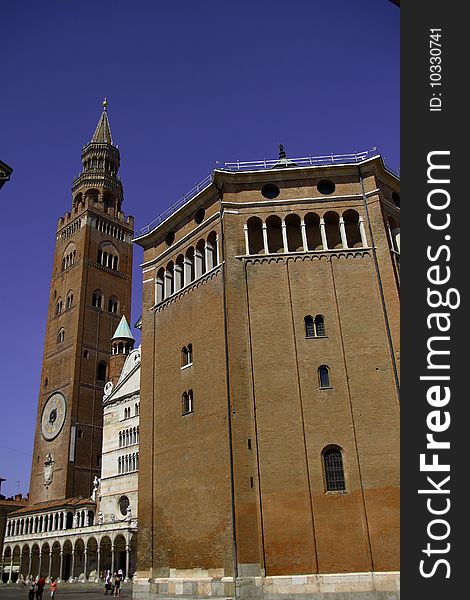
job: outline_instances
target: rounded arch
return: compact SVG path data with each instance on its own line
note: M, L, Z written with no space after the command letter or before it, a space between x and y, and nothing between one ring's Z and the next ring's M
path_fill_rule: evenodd
M320 250L324 249L323 246L320 230L320 218L318 214L314 213L307 213L304 218L308 250L313 251Z
M119 270L120 255L113 243L107 240L100 244L99 249L98 247L97 262L103 266L115 270Z
M195 258L195 268L196 272L195 274L196 278L202 275L206 272L206 268L205 245L205 239L201 239L196 243Z
M330 250L342 248L343 247L339 228L339 214L333 211L328 211L324 216L325 229L328 247Z
M269 253L280 253L288 251L284 247L283 243L282 228L282 222L280 217L276 215L272 215L267 218L266 222L268 242L268 249Z
M67 269L75 263L76 257L76 247L74 242L70 242L65 249L62 255L62 261L61 266L63 270Z
M254 216L249 218L247 222L248 240L248 248L249 254L262 254L266 251L264 250L263 231L263 225L262 220L258 217Z
M109 299L108 304L108 312L115 313L113 314L118 314L119 310L119 302L117 297L112 295Z
M215 231L211 231L208 236L206 245L207 255L207 270L214 268L218 263L218 251L217 234Z
M338 492L346 490L346 486L343 461L343 450L340 446L331 444L325 447L321 452L325 486L325 491L330 492Z
M83 194L80 192L76 194L73 200L73 204L74 208L77 208L83 201Z
M326 365L321 365L318 369L318 373L319 385L320 389L330 388L331 386L330 375L330 370L328 366Z
M163 301L165 297L164 288L164 269L162 266L157 273L155 281L155 300L156 304L157 304Z
M91 302L92 306L97 308L102 309L104 305L104 297L103 292L99 289L97 289L93 291Z
M96 380L101 382L105 382L106 381L107 369L107 365L106 361L102 360L97 364L97 369Z
M301 219L297 214L293 213L286 216L285 221L288 248L287 249L288 252L299 252L303 251L303 244L301 230Z
M98 190L94 188L89 188L85 193L85 197L87 197L93 200L93 202L98 202L99 196L99 192Z
M347 244L349 248L358 248L363 246L360 232L359 221L359 216L358 212L352 209L347 209L342 215L344 223L345 229L346 234Z

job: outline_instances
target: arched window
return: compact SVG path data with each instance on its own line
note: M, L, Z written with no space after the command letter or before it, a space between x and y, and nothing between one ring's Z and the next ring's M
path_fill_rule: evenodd
M314 321L313 317L309 316L304 317L305 327L305 334L307 338L314 337L315 337L315 332Z
M301 221L299 216L295 214L289 214L285 219L286 233L287 237L288 249L289 252L298 252L303 251L303 245L301 231Z
M109 312L117 314L118 312L118 301L116 297L114 296L113 296L109 299L108 306L108 310Z
M324 215L324 219L327 241L328 246L329 250L342 248L342 244L340 232L339 227L339 215L334 212L328 212Z
M182 349L181 353L181 357L182 367L191 365L192 363L192 344L188 344L188 346L184 346Z
M174 271L174 282L175 292L183 288L184 284L184 257L181 253L177 258L175 262Z
M323 315L317 315L314 319L311 315L304 317L305 327L305 334L307 338L318 337L325 337L326 335L324 319Z
M308 250L312 251L316 251L324 249L323 246L320 229L320 217L315 213L308 213L304 218L305 227L307 240Z
M57 338L57 343L61 343L64 341L65 337L65 330L62 328L61 328L58 333Z
M199 240L196 246L195 255L195 277L198 278L206 272L206 268L205 245L205 240Z
M190 247L185 253L184 268L184 276L185 286L192 282L195 278L195 263L194 248Z
M61 298L60 297L56 304L55 314L59 316L62 312L63 308L63 302Z
M100 361L97 368L97 375L96 377L97 381L102 381L103 383L106 379L106 373L107 365L105 361Z
M117 250L112 243L108 242L104 242L98 250L97 258L97 262L103 266L110 268L114 270L118 270L119 266L119 254Z
M346 210L343 214L347 244L349 248L358 248L363 246L360 232L359 223L359 214L354 210Z
M251 217L247 222L248 248L249 254L264 254L263 228L263 224L261 219L257 217Z
M193 394L192 390L187 391L189 392L184 392L182 396L182 414L184 415L193 412Z
M323 456L324 472L326 491L345 491L346 489L341 449L338 447L329 447L322 452Z
M207 239L206 248L206 254L207 270L214 268L218 263L217 240L217 236L216 232L212 231L209 235Z
M73 293L71 292L69 292L66 299L66 309L70 309L72 307L73 301Z
M267 232L268 242L268 249L269 253L276 253L285 252L288 250L284 246L282 232L282 223L280 217L275 215L271 215L266 221Z
M103 296L101 291L97 290L96 289L93 293L92 298L92 306L96 307L101 309L103 306Z
M329 370L327 366L323 365L318 370L319 380L319 384L320 388L327 388L331 387L330 382L329 374Z
M155 303L157 304L163 301L165 297L164 292L164 270L162 267L158 272L155 281Z
M315 328L315 335L318 337L325 337L326 335L325 325L324 318L322 315L317 315L314 322Z

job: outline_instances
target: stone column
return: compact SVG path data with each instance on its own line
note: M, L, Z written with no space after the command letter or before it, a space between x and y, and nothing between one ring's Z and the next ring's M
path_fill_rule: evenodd
M322 242L323 250L328 250L328 245L326 233L326 229L324 219L322 216L320 219L320 231Z
M359 227L362 244L363 247L368 247L368 243L364 224L364 219L361 215L359 218Z
M59 574L59 578L58 578L60 582L62 581L63 571L63 558L64 554L62 550L61 549L60 556L60 563Z
M220 234L216 233L215 256L214 258L215 262L215 266L219 264L219 258L221 255L219 247L219 235Z
M85 545L84 552L84 569L85 581L87 578L87 558L88 554L87 552L87 548Z
M10 568L9 577L7 583L12 583L12 579L13 563L13 550L12 548L11 553Z
M101 575L100 571L101 567L100 547L98 543L97 546L97 575L99 579Z
M250 253L249 243L248 226L246 223L244 226L245 247L246 249L246 255L249 255Z
M32 576L32 549L30 549L29 559L28 572L28 576Z
M115 573L114 572L114 557L115 549L114 544L112 544L111 549L111 574Z
M126 565L125 580L128 581L129 579L129 575L130 555L130 547L127 543L126 546Z
M73 579L74 578L75 566L75 553L73 548L71 553L72 559L71 569L71 573L70 577Z
M345 225L344 220L342 216L340 216L339 219L339 228L342 244L343 249L347 249L348 247Z
M42 562L42 549L40 549L39 554L39 560L38 575L41 576Z
M22 569L23 565L23 554L22 549L20 550L19 561L18 579L19 581L21 578Z
M48 578L50 582L51 577L52 565L52 559L53 555L52 553L52 549L51 547L49 554L49 561Z
M301 233L303 246L303 250L304 252L308 252L308 242L306 232L306 225L303 218L301 220Z
M288 245L287 233L285 221L283 220L281 225L282 233L283 245L284 249L282 250L286 253L289 252Z
M265 254L269 254L268 238L267 233L267 226L265 222L263 222L262 226L263 238L264 252Z

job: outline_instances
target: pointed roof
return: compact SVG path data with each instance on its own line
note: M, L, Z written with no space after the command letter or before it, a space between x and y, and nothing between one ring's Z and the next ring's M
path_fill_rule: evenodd
M122 339L129 339L135 341L135 339L132 334L125 316L123 316L111 340Z
M106 97L103 102L103 111L91 141L94 142L113 144L110 126L107 114L107 102Z

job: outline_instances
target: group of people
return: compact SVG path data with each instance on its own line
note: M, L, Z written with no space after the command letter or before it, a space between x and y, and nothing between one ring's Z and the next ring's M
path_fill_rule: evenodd
M44 590L46 583L45 579L42 575L35 580L31 579L28 584L29 590L28 594L29 600L42 600ZM51 578L49 589L51 598L54 599L57 591L57 582L55 578Z
M104 579L105 581L105 588L104 595L112 595L115 597L120 597L121 585L123 578L123 573L122 569L120 569L112 575L108 569L105 573Z

